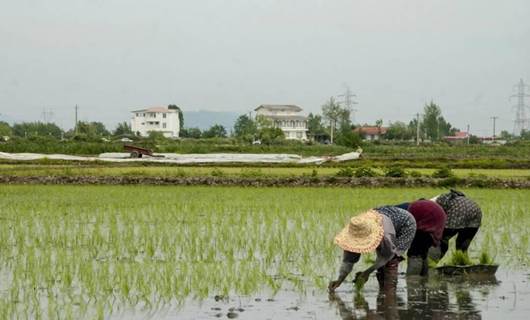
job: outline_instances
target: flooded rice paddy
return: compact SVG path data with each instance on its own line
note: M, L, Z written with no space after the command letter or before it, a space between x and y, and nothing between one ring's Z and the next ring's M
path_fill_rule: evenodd
M342 253L332 243L333 236L352 215L375 206L434 196L444 190L427 189L238 188L118 186L0 186L0 319L205 319L228 318L251 319L300 319L413 318L468 319L524 318L529 309L529 219L530 190L463 190L480 204L484 211L483 227L470 248L471 257L475 259L483 252L488 252L501 266L495 278L479 279L431 276L428 281L401 276L396 294L379 292L375 277L370 279L361 296L347 282L331 297L326 290L327 282L336 275Z

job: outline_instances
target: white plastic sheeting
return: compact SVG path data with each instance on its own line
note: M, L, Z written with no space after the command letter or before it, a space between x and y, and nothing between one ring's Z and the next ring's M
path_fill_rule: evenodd
M183 154L167 153L153 154L157 157L144 156L141 158L130 158L130 153L105 153L101 154L97 157L89 157L55 154L14 153L6 153L0 152L0 159L22 161L45 159L60 160L87 161L96 161L94 160L113 162L145 162L168 163L184 164L219 163L282 163L317 164L330 161L339 162L359 159L362 149L356 151L337 156L321 157L302 157L298 155L290 154L249 154L227 153L199 154Z

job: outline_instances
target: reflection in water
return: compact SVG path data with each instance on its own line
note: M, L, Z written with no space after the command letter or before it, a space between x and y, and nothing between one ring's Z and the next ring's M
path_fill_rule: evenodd
M334 293L329 294L329 300L337 309L341 319L470 319L482 319L481 314L473 300L473 292L479 289L484 294L488 295L492 285L497 285L498 283L495 277L491 277L478 279L458 277L430 278L414 277L405 278L406 286L405 292L385 291L381 289L377 296L375 309L370 309L369 305L362 293L354 293L354 300L350 302L344 302L340 296ZM406 302L402 301L406 298Z

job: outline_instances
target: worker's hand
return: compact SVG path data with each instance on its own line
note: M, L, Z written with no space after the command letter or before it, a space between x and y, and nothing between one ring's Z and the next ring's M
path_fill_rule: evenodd
M368 280L369 274L365 272L357 272L355 276L354 282L357 288L362 288L367 280Z
M337 288L341 285L342 281L338 280L334 280L336 281L331 281L328 286L328 290L330 293L334 292L336 288Z

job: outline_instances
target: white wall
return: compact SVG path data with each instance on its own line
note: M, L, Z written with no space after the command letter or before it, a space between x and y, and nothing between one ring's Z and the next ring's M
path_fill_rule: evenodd
M178 138L179 136L180 126L178 112L137 112L132 114L131 124L131 128L134 133L139 132L141 136L148 136L150 131L162 132L167 138Z

